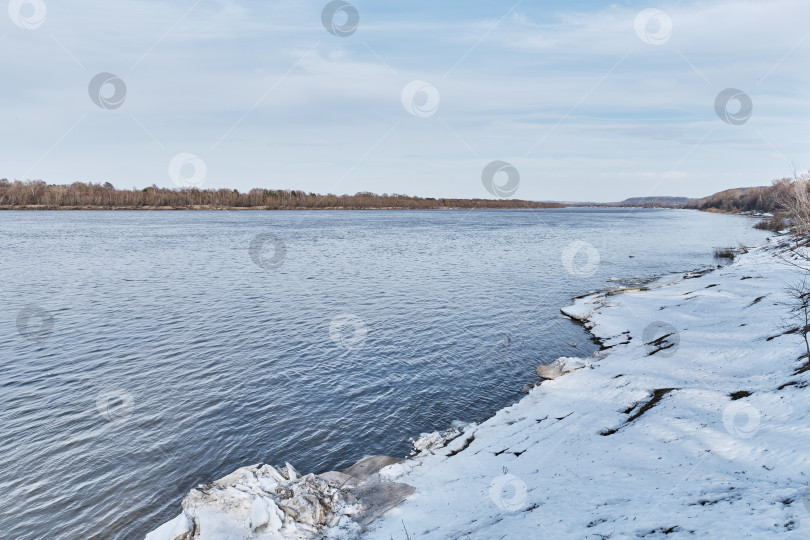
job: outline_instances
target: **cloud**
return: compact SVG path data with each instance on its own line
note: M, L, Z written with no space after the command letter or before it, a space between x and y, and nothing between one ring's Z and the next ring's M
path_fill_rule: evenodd
M517 196L536 199L616 199L647 194L649 175L664 175L671 195L701 195L742 182L761 184L785 174L790 162L807 162L807 65L810 40L804 27L810 6L797 0L687 2L660 7L672 19L672 36L659 47L642 42L634 32L634 17L645 5L555 2L511 7L496 2L435 4L421 1L389 6L356 2L361 22L356 33L345 39L328 34L320 23L321 2L185 1L181 4L151 1L106 2L82 0L69 7L49 2L46 22L36 30L22 30L7 20L0 29L0 68L11 82L0 96L0 116L7 127L0 140L6 156L0 176L42 178L49 182L110 181L117 185L172 185L166 171L172 155L191 152L206 160L211 187L292 187L311 191L332 190L412 193L430 196L483 196L479 168L497 158L516 164L523 178L544 179L523 184ZM755 110L745 126L725 125L713 110L716 94L732 86L750 94ZM402 106L399 93L412 80L429 81L441 95L439 109L429 118L413 118ZM127 83L127 97L121 109L103 110L89 100L87 85L101 71L117 74Z

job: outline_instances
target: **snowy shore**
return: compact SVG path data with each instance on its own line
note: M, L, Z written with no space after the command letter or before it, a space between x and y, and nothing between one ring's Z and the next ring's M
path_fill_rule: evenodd
M803 271L784 261L774 249L756 249L711 273L669 276L638 290L597 294L582 298L562 312L583 322L605 347L592 358L558 360L560 376L543 382L518 403L504 409L482 424L468 427L449 442L437 435L420 440L421 454L409 460L370 460L356 470L300 478L299 473L256 467L243 469L191 493L184 502L185 513L151 534L148 539L361 537L370 539L445 538L658 538L807 538L810 534L810 405L805 388L810 375L801 335L792 331L785 286L801 278Z

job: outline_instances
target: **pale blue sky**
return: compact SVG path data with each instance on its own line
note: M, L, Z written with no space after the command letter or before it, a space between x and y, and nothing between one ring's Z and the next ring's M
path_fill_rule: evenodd
M8 16L0 16L0 65L4 83L0 92L0 177L42 179L50 183L110 181L118 187L174 186L168 166L176 154L195 154L205 166L203 181L187 165L183 177L204 187L301 189L323 193L385 192L431 196L490 197L481 182L481 170L494 159L510 162L522 177L514 197L539 200L614 200L650 194L699 196L737 185L758 185L809 167L810 5L806 0L666 2L661 3L576 1L351 2L361 17L357 30L348 37L333 36L321 24L323 1L120 1L80 0L34 4L12 0ZM96 105L87 93L90 80L101 71L115 74L127 84L123 106L109 110ZM723 122L715 112L715 97L725 88L737 88L749 95L754 107L749 119L739 126ZM416 116L403 107L402 90L413 80L429 82L440 102L420 116L423 96L416 95ZM672 24L670 33L656 17L639 37L634 24L640 11L650 8L661 10Z

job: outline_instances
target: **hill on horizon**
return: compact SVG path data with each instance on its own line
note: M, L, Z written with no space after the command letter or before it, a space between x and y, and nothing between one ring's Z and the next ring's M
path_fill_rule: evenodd
M644 197L632 197L626 199L617 204L630 204L634 205L641 204L655 204L659 203L671 206L678 205L684 205L694 199L688 197L668 196L646 196Z

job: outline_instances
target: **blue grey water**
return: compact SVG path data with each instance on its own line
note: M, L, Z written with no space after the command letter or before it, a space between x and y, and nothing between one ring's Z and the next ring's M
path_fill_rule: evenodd
M291 462L304 473L344 468L368 454L408 455L410 438L460 422L480 421L521 397L521 388L536 381L535 366L560 356L589 355L596 349L582 328L558 314L573 295L606 287L608 277L646 277L713 264L713 247L762 243L765 237L747 218L685 211L650 210L563 209L557 210L460 211L0 212L1 271L0 316L0 491L3 495L0 537L23 538L135 539L179 513L181 499L190 488L249 464ZM576 241L589 242L599 254L599 265L582 250L565 266L565 247ZM285 245L276 252L268 243L253 261L248 247L259 234L269 234Z

